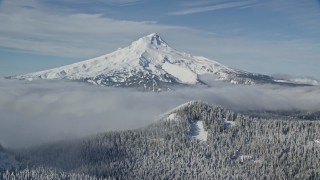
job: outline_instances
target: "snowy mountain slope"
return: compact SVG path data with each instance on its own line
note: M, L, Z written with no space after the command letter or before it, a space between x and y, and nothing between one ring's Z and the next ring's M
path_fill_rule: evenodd
M174 85L188 85L207 84L199 79L200 75L212 75L215 80L227 81L234 84L276 83L271 76L257 74L236 70L223 65L217 62L203 57L195 56L182 52L180 52L172 48L156 33L152 33L135 41L129 46L105 55L77 63L56 68L38 72L15 76L11 78L26 80L43 79L62 79L83 81L102 86L129 87L135 87L147 90L158 91L172 87Z

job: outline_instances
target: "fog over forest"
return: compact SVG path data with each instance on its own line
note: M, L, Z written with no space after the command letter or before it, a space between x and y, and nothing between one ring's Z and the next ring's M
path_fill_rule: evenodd
M32 145L71 138L76 138L94 134L101 132L130 129L143 127L157 120L162 114L179 105L191 100L199 100L213 104L221 105L232 110L301 110L314 111L319 110L320 104L320 89L317 87L284 87L264 85L258 86L230 85L222 83L215 83L209 88L200 87L179 89L175 91L170 91L158 93L150 92L143 92L132 89L126 89L94 86L83 83L79 83L63 81L22 81L1 79L0 82L0 144L6 147L28 147Z

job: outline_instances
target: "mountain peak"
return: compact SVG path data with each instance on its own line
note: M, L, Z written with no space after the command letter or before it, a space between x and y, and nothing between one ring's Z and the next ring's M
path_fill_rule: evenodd
M152 37L150 38L155 37L161 37L156 33L149 33L151 34L144 36L147 37Z
M156 33L152 33L150 34L145 36L141 38L134 42L134 44L141 44L141 43L157 47L169 47L169 45Z

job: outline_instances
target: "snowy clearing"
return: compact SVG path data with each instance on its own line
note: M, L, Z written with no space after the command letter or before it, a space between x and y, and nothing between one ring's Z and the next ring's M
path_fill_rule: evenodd
M203 123L203 121L196 121L191 124L191 135L192 137L202 141L207 141L207 131L205 131Z

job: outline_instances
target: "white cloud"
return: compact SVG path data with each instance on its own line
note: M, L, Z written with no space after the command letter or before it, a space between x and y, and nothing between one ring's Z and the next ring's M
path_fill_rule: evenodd
M196 13L200 13L204 12L220 10L224 9L235 8L244 6L251 5L257 2L256 0L251 0L247 1L241 1L222 3L217 4L213 5L208 5L208 2L206 2L202 4L193 4L196 5L204 5L200 7L194 7L179 11L177 11L169 13L169 15L187 15Z
M153 32L162 32L174 30L175 32L184 31L191 31L185 28L174 26L160 25L153 22L116 20L105 17L99 14L70 14L63 12L53 11L35 1L29 4L14 0L12 1L5 1L0 11L0 21L2 25L0 27L0 46L5 47L14 48L41 53L61 56L82 57L93 56L103 52L111 51L117 48L117 45L123 45L129 43L131 40ZM33 8L26 8L28 6Z

